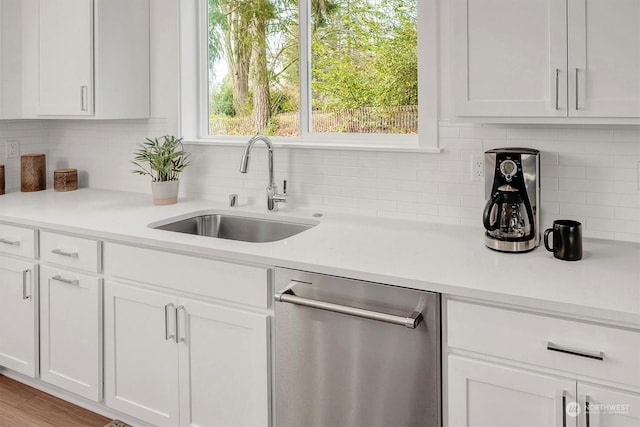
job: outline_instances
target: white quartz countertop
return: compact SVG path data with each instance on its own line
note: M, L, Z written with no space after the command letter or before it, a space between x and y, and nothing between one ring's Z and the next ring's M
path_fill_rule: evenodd
M438 292L458 296L469 297L606 320L633 327L640 327L640 244L586 238L583 243L583 260L574 262L559 261L542 247L528 253L512 254L495 252L483 246L483 227L469 227L349 215L324 212L316 227L284 240L270 243L250 243L183 234L149 228L150 223L202 210L230 211L224 204L211 201L180 199L178 205L152 206L150 195L90 189L68 192L9 193L0 197L0 221L4 222L94 236L105 239L239 261L293 268ZM276 217L293 217L312 220L312 212L283 209L277 213L267 213L265 209L241 207L232 210L236 215L245 212Z

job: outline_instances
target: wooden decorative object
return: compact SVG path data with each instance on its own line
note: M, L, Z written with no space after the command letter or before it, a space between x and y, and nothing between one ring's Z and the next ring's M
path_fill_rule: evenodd
M46 167L45 154L27 154L21 156L21 192L31 192L45 190L46 188Z
M58 169L54 171L54 191L59 192L72 191L78 189L78 176L77 169Z
M5 193L5 166L2 164L0 164L0 195L6 194Z

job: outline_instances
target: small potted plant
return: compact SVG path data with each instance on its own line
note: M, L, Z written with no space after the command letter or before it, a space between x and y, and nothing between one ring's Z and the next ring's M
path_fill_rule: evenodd
M147 138L143 144L139 144L139 149L134 153L135 157L132 163L138 167L131 172L151 176L152 180L151 187L155 205L161 205L176 204L179 185L178 176L190 163L189 158L189 154L185 152L182 143L182 138L177 138L170 135L165 135L161 137L152 139Z

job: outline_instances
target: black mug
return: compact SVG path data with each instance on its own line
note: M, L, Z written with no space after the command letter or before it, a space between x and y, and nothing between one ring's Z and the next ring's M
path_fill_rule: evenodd
M544 235L544 245L547 250L553 252L554 257L562 260L573 261L582 259L582 230L580 222L571 220L556 220L553 224L553 228L546 229ZM550 233L553 233L553 247L550 247L548 238Z

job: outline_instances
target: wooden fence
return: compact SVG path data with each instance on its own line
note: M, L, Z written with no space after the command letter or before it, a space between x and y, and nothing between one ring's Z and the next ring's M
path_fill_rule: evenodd
M352 109L330 110L313 110L312 115L313 132L326 133L399 133L404 134L417 133L418 106L398 106L396 107L363 107ZM211 115L210 120L210 134L247 135L255 133L253 120L252 116L234 117ZM273 116L267 133L279 136L297 136L299 132L299 113L283 113Z

